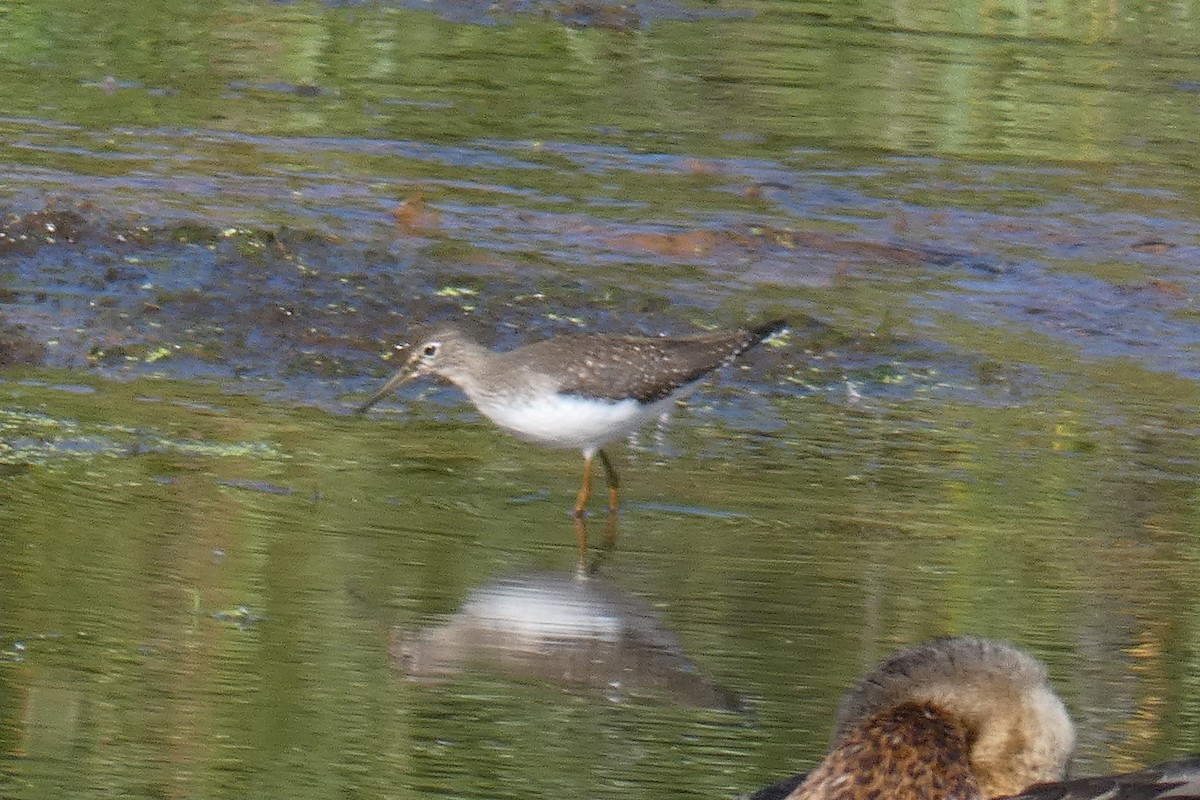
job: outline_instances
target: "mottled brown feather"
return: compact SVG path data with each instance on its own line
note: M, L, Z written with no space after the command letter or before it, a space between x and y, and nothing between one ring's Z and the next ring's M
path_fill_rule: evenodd
M929 703L905 703L877 714L851 732L787 798L791 800L868 800L875 797L893 800L979 800L981 794L969 762L968 731L962 723Z

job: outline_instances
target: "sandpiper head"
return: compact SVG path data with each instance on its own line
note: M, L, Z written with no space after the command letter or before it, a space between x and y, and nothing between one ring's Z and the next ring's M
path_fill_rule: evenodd
M427 375L443 375L453 378L457 373L458 364L464 351L475 346L464 334L453 326L442 326L428 330L415 344L408 346L409 353L402 367L393 374L381 387L355 410L359 413L364 412L402 384Z
M927 704L965 726L970 766L984 799L1019 793L1032 784L1063 779L1074 748L1074 727L1060 699L1049 686L1044 664L1023 651L1006 643L974 637L954 637L934 640L898 653L867 675L846 696L839 710L832 743L835 750L869 720L903 704Z

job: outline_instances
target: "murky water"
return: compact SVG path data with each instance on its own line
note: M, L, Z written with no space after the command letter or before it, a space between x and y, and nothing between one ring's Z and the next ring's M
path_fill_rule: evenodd
M1200 327L1197 311L1200 4L921 6L766 2L218 4L165 6L2 4L0 234L0 797L731 797L812 763L821 754L841 690L899 645L950 632L1010 638L1044 658L1081 731L1076 773L1135 766L1200 748L1200 531L1197 487ZM504 348L566 330L679 331L783 314L793 333L748 355L661 424L612 449L627 503L611 531L603 514L589 519L588 579L577 577L572 504L580 457L525 445L488 426L452 388L413 385L364 418L348 412L393 367L392 347L416 321L465 317Z

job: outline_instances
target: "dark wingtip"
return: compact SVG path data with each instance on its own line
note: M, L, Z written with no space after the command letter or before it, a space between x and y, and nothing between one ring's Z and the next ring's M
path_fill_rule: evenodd
M788 328L788 322L784 319L777 319L754 325L747 328L755 337L757 341L761 341L783 332Z
M807 773L801 773L782 779L743 798L743 800L786 800L804 781L807 777Z

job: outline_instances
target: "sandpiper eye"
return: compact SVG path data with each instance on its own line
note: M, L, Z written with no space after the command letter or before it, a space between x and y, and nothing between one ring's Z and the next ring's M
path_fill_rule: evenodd
M432 357L437 354L438 346L435 344L431 343L424 346L422 352L423 356L428 357Z

